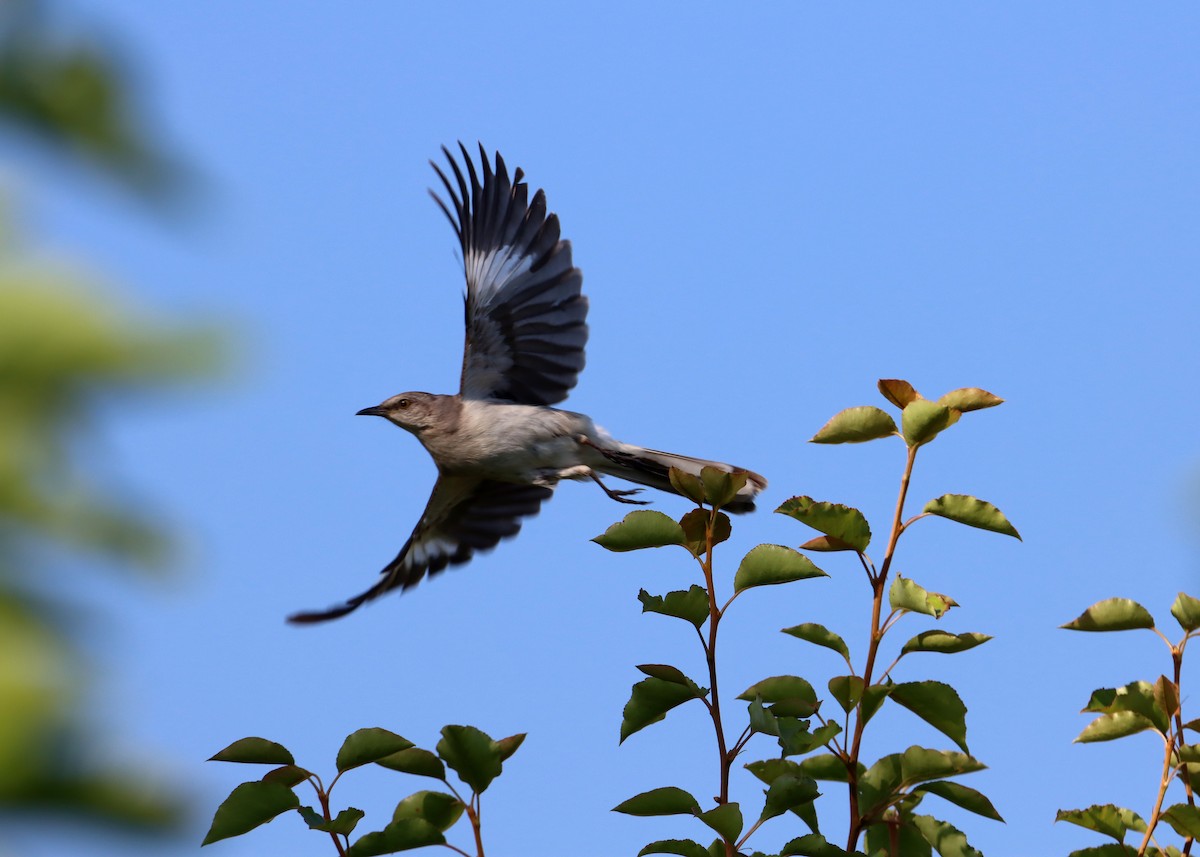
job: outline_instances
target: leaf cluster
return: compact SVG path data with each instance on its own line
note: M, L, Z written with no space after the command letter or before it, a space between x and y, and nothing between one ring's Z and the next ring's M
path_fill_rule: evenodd
M1188 642L1200 632L1200 600L1180 592L1169 611L1184 634L1177 642L1171 642L1145 607L1129 598L1110 598L1096 603L1062 628L1069 630L1101 633L1145 629L1157 635L1169 649L1172 663L1172 675L1161 674L1155 681L1135 681L1120 687L1096 689L1082 712L1097 715L1074 740L1079 743L1105 742L1143 733L1158 735L1164 749L1163 767L1153 807L1147 819L1132 810L1110 804L1095 804L1084 809L1060 810L1055 820L1074 824L1111 838L1116 843L1076 850L1071 857L1103 857L1107 855L1167 855L1173 857L1191 853L1193 841L1200 836L1200 811L1195 802L1195 791L1200 785L1200 746L1186 743L1186 731L1200 732L1200 720L1188 720L1183 713L1184 696L1181 686L1182 662ZM1160 844L1154 836L1163 821L1183 840L1180 846ZM1175 783L1181 786L1184 800L1165 806L1168 791Z
M729 597L719 595L712 560L713 548L730 537L729 520L719 509L728 492L708 489L721 474L706 471L702 480L672 470L672 483L699 506L677 521L659 512L635 511L594 540L611 551L681 546L699 563L704 580L686 589L655 596L641 589L643 611L677 618L694 627L710 673L702 684L674 665L648 664L637 667L647 676L635 685L621 725L621 741L663 718L675 707L697 701L711 714L723 768L716 805L705 804L677 785L665 786L632 797L615 808L630 815L690 815L719 837L708 846L690 838L649 843L641 854L737 855L760 825L779 817L799 817L810 832L787 843L779 854L841 855L855 853L861 835L869 854L972 854L963 834L944 821L915 811L929 794L991 819L1001 818L986 796L952 779L984 767L967 751L965 706L952 686L933 680L895 682L890 675L902 658L917 653L957 654L990 640L986 634L927 629L906 640L887 669L879 670L880 645L893 626L909 613L939 620L957 604L951 597L928 590L901 574L889 575L899 536L919 518L936 517L1019 538L1018 532L995 505L968 495L945 494L927 502L918 516L904 522L902 510L916 452L958 421L963 413L995 406L1003 400L977 388L962 388L930 402L904 381L880 381L882 395L902 410L899 423L879 407L850 408L836 415L812 439L818 443L857 443L897 435L907 450L900 500L879 566L871 559L872 527L863 513L852 506L797 495L775 510L818 532L796 549L781 545L759 545L744 555L735 572ZM763 678L736 697L746 703L745 725L738 738L725 734L715 665L717 626L733 602L748 589L830 576L803 552L854 554L867 576L873 595L873 617L864 661L857 665L847 640L823 625L809 620L782 630L789 636L837 653L850 672L828 679L823 700L810 681L796 674ZM954 742L955 751L914 746L867 764L859 759L863 727L890 701L913 713ZM743 766L765 785L758 817L743 818L743 802L732 801L727 792L729 766L758 734L774 740L778 755ZM846 850L825 840L815 810L821 782L842 784L851 791L854 816Z
M445 834L464 816L469 819L481 857L480 797L502 772L504 762L523 744L524 733L496 741L472 726L445 726L434 752L423 749L397 734L381 728L362 728L347 736L336 756L336 775L326 788L319 775L296 764L291 752L279 743L256 737L239 739L209 759L215 761L273 766L263 777L238 785L216 811L203 845L247 833L287 812L296 811L310 829L329 835L341 856L370 857L434 845L448 845ZM329 803L333 788L345 772L370 764L440 782L447 790L421 790L408 795L397 804L390 822L380 829L350 839L365 813L351 806L334 814ZM317 807L303 805L295 789L307 782L317 795ZM446 776L450 768L465 788L456 788Z

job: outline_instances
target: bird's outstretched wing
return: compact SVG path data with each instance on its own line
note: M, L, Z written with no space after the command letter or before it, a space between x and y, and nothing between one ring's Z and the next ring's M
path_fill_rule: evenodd
M561 240L557 215L547 214L544 192L538 189L530 202L522 171L516 168L511 181L504 161L497 152L494 170L480 146L482 181L465 146L460 143L466 175L448 148L443 147L454 181L436 164L430 162L445 187L449 203L430 191L459 236L466 277L466 337L460 395L469 399L495 399L530 405L552 405L564 400L585 364L587 298L581 294L582 273L572 265L570 242Z
M473 476L439 476L420 521L396 558L382 570L380 580L371 588L341 605L327 610L298 613L289 617L288 622L301 624L321 622L346 615L365 603L395 588L409 589L428 575L434 575L447 567L467 562L476 551L493 548L502 539L516 535L520 530L523 518L537 514L542 503L552 495L552 488L477 479Z

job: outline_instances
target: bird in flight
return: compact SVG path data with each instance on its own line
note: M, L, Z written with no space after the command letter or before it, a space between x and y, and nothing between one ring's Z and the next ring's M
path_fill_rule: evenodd
M431 192L459 238L466 279L466 336L460 390L455 396L407 391L357 413L382 417L415 435L434 460L439 473L428 503L411 536L370 589L331 609L293 614L288 621L302 624L337 619L393 589L410 589L425 577L467 562L476 551L488 550L519 531L524 518L535 515L562 479L595 481L612 499L629 504L640 489L618 490L603 484L602 474L677 494L667 475L671 466L698 476L705 465L748 476L728 511L752 511L754 498L767 484L762 476L731 465L643 448L617 441L585 415L551 407L567 397L585 364L587 298L582 293L582 273L573 266L570 243L561 239L558 216L548 212L542 189L530 198L521 168L511 175L497 151L493 168L482 145L478 170L461 142L462 166L444 146L449 172L432 163L450 202Z

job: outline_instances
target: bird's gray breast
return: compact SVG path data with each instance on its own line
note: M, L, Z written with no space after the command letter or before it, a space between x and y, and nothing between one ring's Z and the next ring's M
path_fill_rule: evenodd
M455 433L444 438L429 438L425 445L444 471L451 473L468 473L483 477L518 482L530 481L552 470L559 470L581 463L581 449L578 439L581 434L590 436L594 431L591 420L582 415L547 407L472 400L465 400Z

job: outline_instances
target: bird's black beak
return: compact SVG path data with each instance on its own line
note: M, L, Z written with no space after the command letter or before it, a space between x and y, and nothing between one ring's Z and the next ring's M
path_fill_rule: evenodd
M371 407L365 408L357 412L356 415L369 415L382 417L386 415L385 411L382 406L373 406Z

